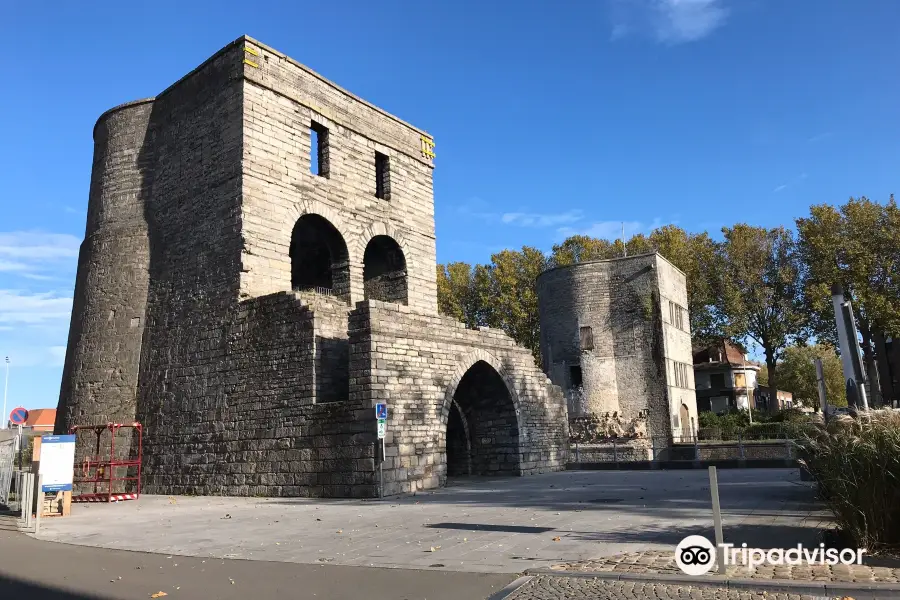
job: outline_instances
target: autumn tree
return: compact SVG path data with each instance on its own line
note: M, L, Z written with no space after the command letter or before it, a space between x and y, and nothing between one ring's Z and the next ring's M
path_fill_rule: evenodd
M621 245L617 248L614 242L583 235L572 235L559 244L553 246L548 267L554 267L567 266L585 261L615 258L622 255Z
M802 337L805 332L805 321L801 296L805 269L792 233L783 227L769 229L742 224L723 229L723 242L718 245L713 287L716 296L715 309L722 322L722 331L726 336L741 340L751 340L763 349L771 388L778 389L778 363L787 347Z
M715 297L712 274L716 271L717 256L715 243L706 232L690 234L683 229L673 225L667 225L654 230L648 238L650 246L684 273L686 278L688 305L692 337L696 345L703 345L721 336L721 327L715 307Z
M540 361L540 328L536 287L536 278L548 267L549 263L543 252L536 248L525 246L520 251L506 250L492 255L491 264L486 266L483 276L484 283L476 286L477 301L484 311L485 321L488 326L502 329L518 343L530 349L536 360Z
M488 268L484 265L473 266L464 262L455 262L437 266L437 284L438 308L440 313L454 318L471 328L487 325L486 309L482 303L482 299L488 286Z

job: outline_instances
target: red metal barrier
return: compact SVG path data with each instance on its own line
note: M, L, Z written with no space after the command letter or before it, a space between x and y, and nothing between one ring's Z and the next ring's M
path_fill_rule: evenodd
M97 436L93 455L84 457L81 466L76 465L73 487L82 489L88 485L93 484L93 493L81 493L72 497L72 502L113 502L138 499L140 495L141 483L142 439L142 425L137 422L129 424L108 423L104 425L78 426L70 428L70 435L91 431ZM137 435L137 456L125 459L115 459L116 435L123 429L133 429ZM123 482L123 488L129 480L137 483L135 492L114 491L115 482ZM107 458L101 450L101 437L107 430L110 434L109 454ZM124 475L116 476L116 469L124 470ZM129 475L129 470L136 467L136 475Z

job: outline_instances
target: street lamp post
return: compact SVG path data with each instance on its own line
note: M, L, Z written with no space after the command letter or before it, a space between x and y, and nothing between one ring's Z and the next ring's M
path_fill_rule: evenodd
M2 413L0 413L0 420L2 418L3 428L7 428L7 419L8 415L6 414L7 402L8 383L9 377L9 356L5 357L6 369L5 382L4 389L3 402L3 406Z

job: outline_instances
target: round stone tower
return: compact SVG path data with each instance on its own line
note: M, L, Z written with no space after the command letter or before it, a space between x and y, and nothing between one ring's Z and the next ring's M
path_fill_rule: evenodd
M541 331L541 349L544 369L553 382L563 388L568 398L570 416L615 414L633 420L659 402L665 419L665 371L659 325L659 289L656 270L657 255L649 254L626 258L586 262L549 270L541 274L537 282Z
M72 315L56 427L58 433L66 433L70 426L134 421L136 408L136 395L148 290L150 251L145 204L149 189L151 157L148 130L154 101L150 99L128 103L109 110L99 118L94 129L94 153L85 238L80 249Z

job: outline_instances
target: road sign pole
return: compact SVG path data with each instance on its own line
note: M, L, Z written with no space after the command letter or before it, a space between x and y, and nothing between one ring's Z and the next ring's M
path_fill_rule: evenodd
M383 465L385 457L385 445L384 438L381 438L381 459L379 463L379 489L380 487L379 497L383 499L384 495L383 476Z
M7 401L8 384L9 374L9 357L5 358L6 367L5 382L4 386L3 405L2 413L0 414L5 420L7 413L6 414ZM7 428L7 422L4 420L2 428Z

